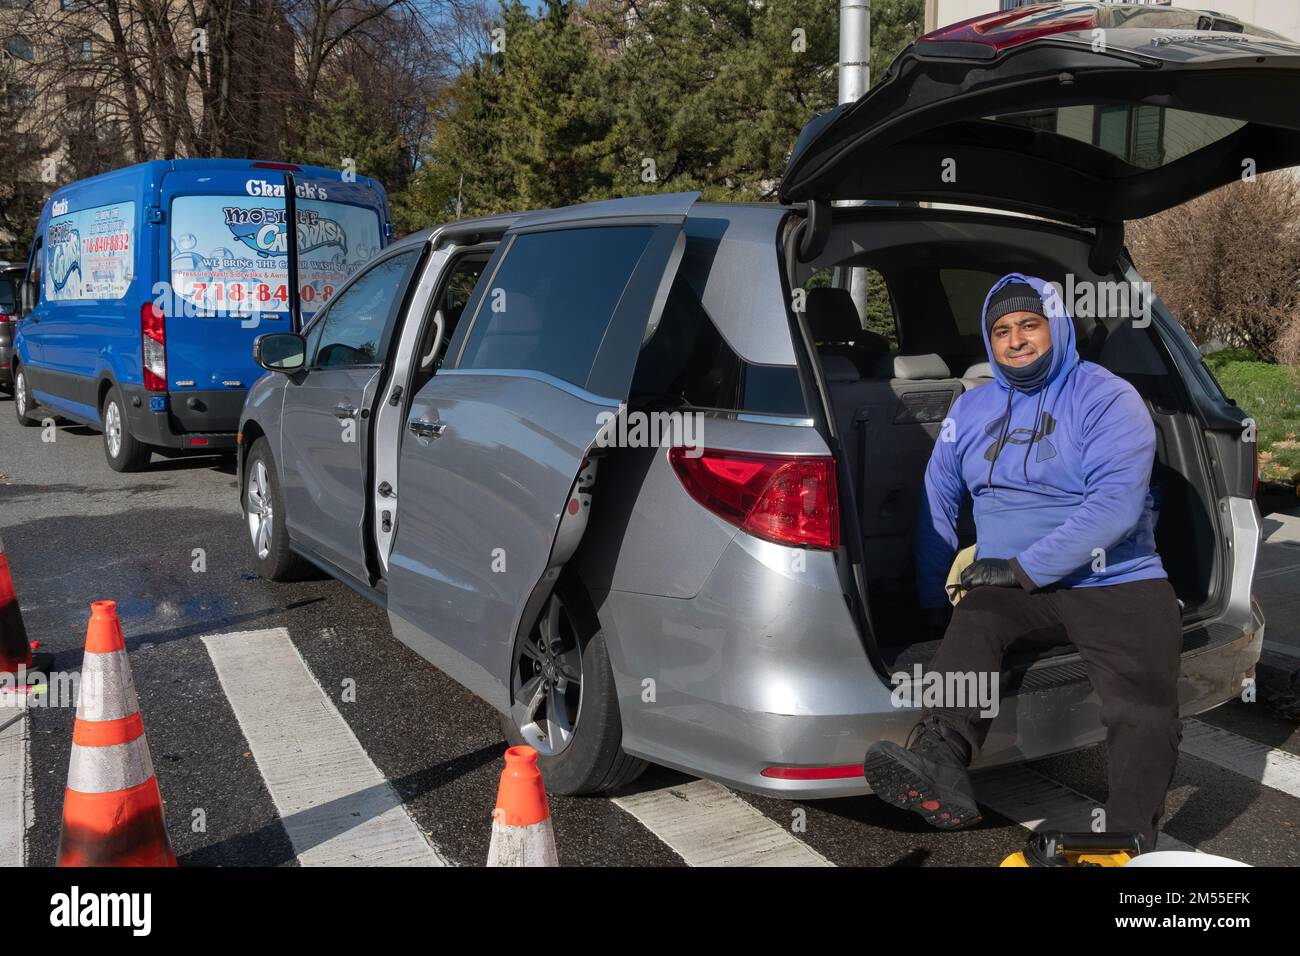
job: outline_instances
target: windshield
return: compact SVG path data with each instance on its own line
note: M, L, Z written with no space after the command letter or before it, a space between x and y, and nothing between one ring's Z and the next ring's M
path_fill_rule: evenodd
M187 313L203 316L242 315L264 311L288 313L288 268L284 201L246 196L180 196L173 201L171 223L171 286ZM342 284L381 248L381 221L375 208L301 198L297 201L297 226L299 289L304 317L312 315L322 307Z

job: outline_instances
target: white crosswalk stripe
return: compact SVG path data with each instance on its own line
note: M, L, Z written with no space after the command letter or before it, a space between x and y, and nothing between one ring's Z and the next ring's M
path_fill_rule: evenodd
M360 865L410 866L447 864L407 813L401 799L369 757L333 703L316 682L284 628L203 637L222 686L248 743L300 863L305 866Z
M980 771L972 777L975 787L975 799L1009 819L1013 819L1027 830L1064 830L1068 832L1087 832L1092 830L1093 813L1102 804L1020 762L1018 765ZM1156 842L1156 849L1196 849L1162 831Z
M0 867L19 867L25 864L25 834L32 821L32 802L29 751L28 719L17 706L2 706L0 710L0 726L9 725L0 730Z
M1032 831L1051 829L1073 832L1087 832L1093 830L1094 810L1101 805L1096 801L1024 765L1016 765L981 771L972 776L978 802ZM1194 850L1194 848L1162 832L1157 839L1157 850Z
M1300 757L1198 720L1184 720L1182 751L1294 797L1300 797Z
M634 817L692 866L832 866L831 862L720 784L703 780L693 780L688 783L614 797L613 802Z

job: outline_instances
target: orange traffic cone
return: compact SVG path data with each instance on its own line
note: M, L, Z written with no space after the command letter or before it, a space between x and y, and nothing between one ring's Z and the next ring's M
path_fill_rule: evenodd
M65 798L58 866L176 866L176 861L166 834L161 796L154 772L114 601L94 601L87 632L79 701Z
M505 753L506 766L501 775L487 863L488 867L515 867L558 866L557 854L542 775L537 765L538 755L534 748L526 746L509 747Z

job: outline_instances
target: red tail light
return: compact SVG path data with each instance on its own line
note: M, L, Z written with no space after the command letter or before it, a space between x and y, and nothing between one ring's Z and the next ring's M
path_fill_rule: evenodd
M297 172L301 172L301 167L293 164L270 162L255 162L251 164L251 168L281 170L286 171Z
M150 391L167 391L165 315L163 311L154 303L146 303L141 310L142 348L142 367L144 387Z
M765 454L707 449L698 457L689 457L687 447L676 446L669 450L669 460L687 492L705 508L756 537L782 544L834 550L839 546L838 500L834 461L832 457Z
M1047 36L1067 32L1090 29L1096 26L1098 16L1097 7L1084 4L1047 4L1016 8L1008 11L981 15L943 27L921 37L917 42L925 47L925 53L942 53L941 47L928 47L932 43L956 43L975 44L989 48L989 54Z

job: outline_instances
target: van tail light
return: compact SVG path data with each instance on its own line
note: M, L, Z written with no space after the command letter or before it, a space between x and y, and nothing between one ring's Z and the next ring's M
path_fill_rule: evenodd
M834 459L828 456L798 456L705 449L696 457L690 457L691 449L676 445L669 450L669 461L688 494L708 510L756 537L781 544L829 550L839 548L838 496Z
M149 391L167 391L165 315L155 303L146 303L141 310L142 348L142 367L144 387Z

